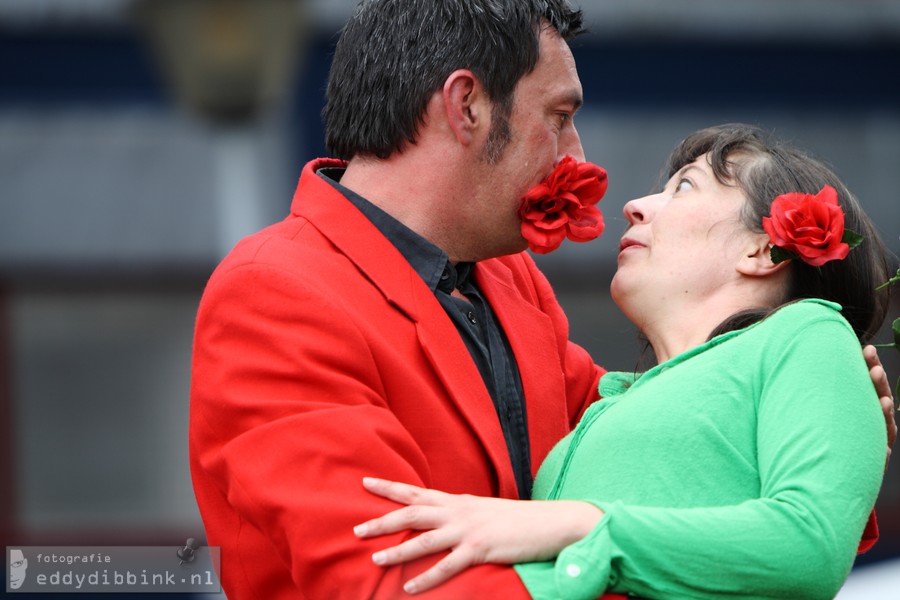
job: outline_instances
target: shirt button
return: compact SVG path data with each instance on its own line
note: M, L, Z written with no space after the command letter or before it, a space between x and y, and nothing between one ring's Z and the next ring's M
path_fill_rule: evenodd
M566 574L570 577L574 578L579 577L581 573L581 569L579 565L575 564L569 564L566 568Z
M441 280L444 281L448 280L450 276L448 269L444 269L440 277Z
M477 325L477 319L475 314L474 311L468 311L467 316L468 319L473 325Z

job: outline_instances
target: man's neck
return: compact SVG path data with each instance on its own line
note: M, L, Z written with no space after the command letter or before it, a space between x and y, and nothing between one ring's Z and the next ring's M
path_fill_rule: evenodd
M352 159L339 183L345 187L355 192L446 252L454 264L466 259L459 250L460 233L448 208L453 205L457 191L447 184L453 171L447 164L443 168L416 165L415 169L411 168L412 157L400 153L387 159Z

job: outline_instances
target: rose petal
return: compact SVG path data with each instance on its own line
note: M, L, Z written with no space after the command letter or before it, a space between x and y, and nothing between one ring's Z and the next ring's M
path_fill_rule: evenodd
M552 172L541 182L525 194L518 212L522 220L521 231L531 250L542 254L555 250L566 237L579 242L595 239L603 232L604 226L602 215L595 206L607 190L607 173L601 167L585 162L580 162L568 155L560 160Z
M824 186L817 195L794 193L782 194L773 201L770 211L771 216L763 219L762 226L770 238L772 244L797 255L805 262L814 266L820 266L826 262L845 258L850 246L841 242L844 234L844 214L838 202L837 193L831 186Z

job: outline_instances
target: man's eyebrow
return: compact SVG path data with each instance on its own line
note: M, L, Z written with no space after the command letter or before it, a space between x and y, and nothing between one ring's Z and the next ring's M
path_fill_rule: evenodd
M573 92L569 94L564 98L565 102L571 105L576 113L583 105L583 95L577 92Z

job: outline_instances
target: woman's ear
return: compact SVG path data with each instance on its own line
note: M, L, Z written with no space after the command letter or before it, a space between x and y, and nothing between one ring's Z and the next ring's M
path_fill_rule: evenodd
M748 243L745 250L736 267L737 271L743 275L751 277L766 277L777 273L786 268L790 261L784 261L774 264L770 255L772 244L767 234L754 234Z
M448 124L459 142L464 145L472 145L477 129L489 124L487 117L490 112L490 106L480 81L471 71L464 69L459 69L450 74L443 85L442 96Z

